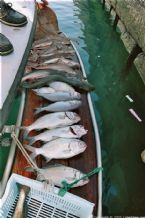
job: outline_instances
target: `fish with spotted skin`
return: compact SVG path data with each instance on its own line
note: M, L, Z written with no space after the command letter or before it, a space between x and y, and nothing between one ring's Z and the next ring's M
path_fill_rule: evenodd
M49 86L52 82L56 82L57 81L66 83L72 86L76 87L85 91L91 91L95 89L93 85L89 83L88 82L88 81L82 78L75 76L66 74L62 75L62 74L63 73L59 74L50 75L44 78L42 78L35 82L33 80L33 82L31 81L27 81L22 83L22 87L30 89L39 88L47 85Z
M80 117L77 113L73 112L57 112L55 113L50 113L43 116L39 118L33 123L29 126L25 127L22 128L25 130L24 137L25 138L28 134L30 131L35 130L48 129L52 129L66 126L75 124L76 123L80 121Z
M50 141L43 145L39 148L35 148L31 146L27 145L24 147L28 150L32 152L33 153L29 156L33 159L35 159L38 155L42 155L46 160L47 162L51 160L52 159L65 159L70 158L79 154L85 151L85 150L87 146L84 142L78 139L72 138L60 138Z
M59 138L80 138L84 135L87 134L87 130L83 127L85 126L79 125L74 125L70 126L48 130L44 131L44 132L32 137L28 137L27 140L29 141L29 145L31 145L37 141L41 141L46 142Z
M35 110L35 114L41 113L41 112L45 111L54 112L69 111L74 110L80 107L82 103L80 100L71 100L69 101L60 101L53 103L49 104L48 106L36 108Z
M36 169L30 168L25 169L28 171L32 171L37 173L37 180L42 181L48 181L46 182L56 185L54 186L62 187L62 181L66 181L69 185L70 184L77 180L82 178L85 174L78 170L70 167L58 164L54 164L56 165L51 165L41 168ZM81 180L72 187L75 187L82 186L88 183L90 179L86 178L82 180Z

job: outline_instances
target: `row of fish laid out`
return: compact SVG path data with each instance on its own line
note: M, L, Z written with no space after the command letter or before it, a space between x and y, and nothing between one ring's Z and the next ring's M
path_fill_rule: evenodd
M84 135L87 133L84 126L77 124L81 119L77 113L71 111L80 107L82 102L80 93L74 89L76 87L88 91L93 90L94 87L90 84L87 81L82 75L80 70L80 66L78 62L74 61L75 52L71 45L70 40L59 34L57 36L47 37L44 39L38 40L33 43L32 50L26 69L26 73L22 79L21 85L26 88L31 88L36 95L48 101L47 105L35 109L35 115L45 111L46 114L41 115L29 126L25 127L24 137L29 143L24 147L31 152L30 157L34 160L38 155L42 155L47 162L53 159L65 159L73 157L85 151L87 147L86 143L80 139ZM85 175L78 170L66 166L56 164L54 165L50 165L42 168L32 169L26 169L37 172L37 180L46 180L61 188L63 179L64 180L69 183L73 182ZM29 136L29 132L33 130L39 130L43 131L32 137ZM40 148L33 147L33 144L38 141L44 142ZM84 179L75 185L78 186L88 183L88 179Z

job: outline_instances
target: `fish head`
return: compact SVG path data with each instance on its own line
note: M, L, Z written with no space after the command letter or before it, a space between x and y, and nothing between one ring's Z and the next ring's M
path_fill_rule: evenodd
M73 112L65 112L65 115L71 120L75 122L79 122L80 121L80 117L77 113Z
M71 95L73 99L77 99L80 100L81 98L81 94L77 92L72 92Z
M79 180L80 179L82 180L79 181L77 185L80 186L82 186L88 183L89 181L88 177L84 178L85 179L81 179L81 178L85 176L85 174L80 171L76 170L75 169L75 174L76 180Z
M73 129L74 134L78 136L79 138L86 134L87 134L88 130L85 129L84 126L80 125L73 125L75 126L71 126L72 131Z
M80 140L72 140L70 144L69 143L69 147L71 150L72 151L75 153L78 153L76 154L83 152L86 148L87 147L86 143Z

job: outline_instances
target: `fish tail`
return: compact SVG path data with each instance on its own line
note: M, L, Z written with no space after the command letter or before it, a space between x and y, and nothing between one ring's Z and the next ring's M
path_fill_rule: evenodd
M40 113L42 110L42 108L35 108L34 111L35 116L36 115Z
M30 146L35 143L36 140L35 137L27 137L28 143L29 141L29 146Z
M26 139L28 137L29 131L30 131L28 127L24 127L23 130L24 131L23 134L23 139Z
M34 160L38 154L37 152L37 148L31 147L33 146L25 145L25 148L31 152L33 153L29 156Z

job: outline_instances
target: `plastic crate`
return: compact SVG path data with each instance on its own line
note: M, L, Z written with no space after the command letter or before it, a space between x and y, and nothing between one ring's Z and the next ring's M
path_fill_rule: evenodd
M16 183L20 183L20 184L29 186L30 187L30 191L27 197L28 211L27 217L30 218L85 218L91 218L93 217L92 213L93 213L94 204L86 200L72 194L68 193L63 197L58 196L57 194L59 189L55 187L52 193L52 191L46 191L46 189L44 189L44 184L41 182L24 177L16 174L12 174L7 184L6 190L4 195L1 201L0 217L3 218L8 218L12 217L14 210L16 204L18 199L19 195L18 189Z

